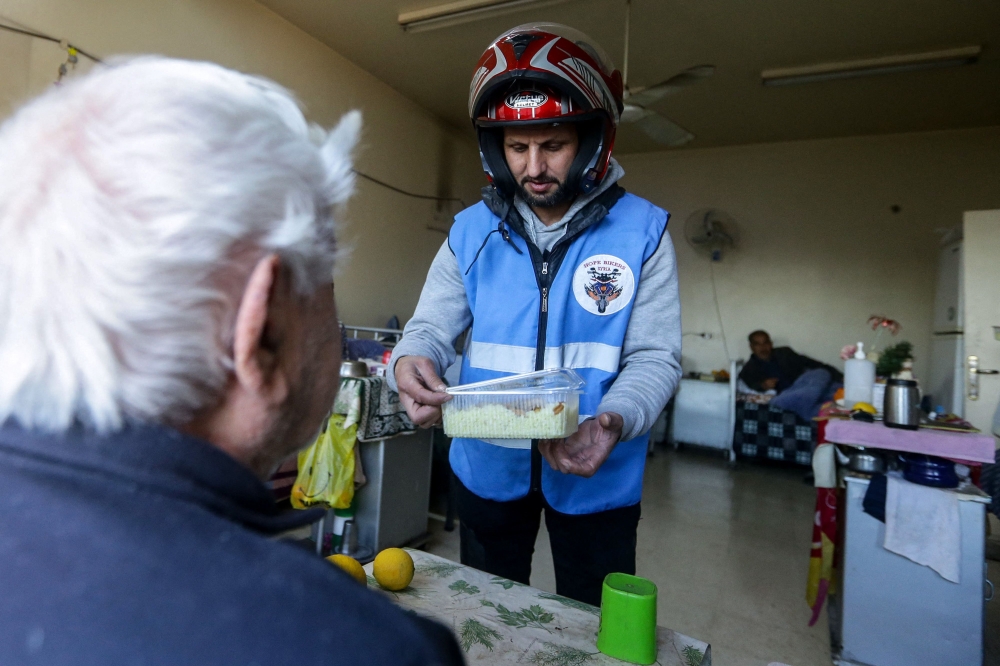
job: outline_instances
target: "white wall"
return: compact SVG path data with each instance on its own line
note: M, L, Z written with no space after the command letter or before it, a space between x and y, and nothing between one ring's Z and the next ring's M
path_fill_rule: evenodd
M269 77L294 91L303 102L309 119L329 127L347 110L358 107L364 112L365 130L357 166L361 171L401 188L417 193L456 196L473 202L483 179L472 135L462 135L345 58L252 0L0 0L0 16L73 43L103 58L116 54L152 53L213 61L239 70ZM410 199L359 179L357 194L350 205L343 238L353 249L352 258L337 277L337 298L342 321L365 325L383 325L389 316L397 313L404 322L411 315L430 262L445 236L426 227L443 225L435 202ZM4 34L0 34L0 56L5 56L0 78L0 118L27 93L36 92L55 79L56 69L65 55L56 44Z
M873 339L864 322L871 314L884 314L901 322L903 329L897 339L914 343L917 375L926 376L939 235L935 229L961 226L962 211L1000 207L1000 128L982 129L756 145L629 155L619 158L627 173L622 185L672 212L669 230L677 248L684 332L710 331L717 335L712 340L684 337L684 369L705 371L727 365L712 297L709 261L693 251L683 238L683 225L691 212L707 206L722 208L738 220L742 239L739 249L714 266L721 312L732 357L748 357L746 335L757 327L769 330L777 345L790 345L798 351L840 367L839 350L845 344ZM894 204L902 208L897 215L889 210Z

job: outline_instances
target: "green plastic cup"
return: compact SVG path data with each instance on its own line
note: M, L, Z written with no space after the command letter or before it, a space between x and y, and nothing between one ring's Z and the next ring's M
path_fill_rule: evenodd
M600 624L598 633L597 646L599 651L609 656L632 663L646 665L653 664L657 657L656 623L657 611L657 586L647 579L622 573L612 573L607 575L603 583Z

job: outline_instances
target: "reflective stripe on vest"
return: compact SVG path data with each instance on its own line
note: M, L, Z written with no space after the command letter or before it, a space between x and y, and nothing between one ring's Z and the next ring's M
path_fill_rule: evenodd
M621 348L603 343L595 342L586 343L568 343L558 347L546 347L544 357L544 369L557 368L594 368L609 373L618 373ZM536 350L534 346L530 347L481 342L473 340L468 351L470 367L512 374L532 372L536 366Z

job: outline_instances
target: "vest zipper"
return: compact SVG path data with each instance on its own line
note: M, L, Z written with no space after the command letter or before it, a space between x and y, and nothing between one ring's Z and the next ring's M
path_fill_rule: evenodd
M548 267L549 251L542 253L541 269L537 279L540 291L540 309L538 327L538 335L536 345L536 352L535 371L543 370L546 344L548 304L548 295L552 277L549 273ZM531 452L531 493L541 493L541 483L542 457L538 448L538 440L533 440Z
M536 352L535 371L543 370L546 344L548 305L548 295L553 279L560 268L569 246L580 235L603 218L603 216L583 227L576 228L571 234L569 232L556 242L551 251L539 252L539 248L528 241L528 252L536 278L541 298L539 309L538 332L536 344ZM538 440L532 440L531 451L530 482L529 494L541 492L542 457L538 449ZM620 192L610 204L609 208L624 194L624 190L617 188ZM523 230L518 230L518 226L513 226L515 230L524 237ZM504 208L504 220L508 209ZM553 266L553 271L549 270L550 262ZM608 214L606 209L604 215Z

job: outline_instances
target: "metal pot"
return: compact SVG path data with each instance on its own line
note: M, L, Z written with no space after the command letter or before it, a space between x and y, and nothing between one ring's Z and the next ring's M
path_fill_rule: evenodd
M904 478L909 481L923 485L942 488L953 488L959 486L959 479L955 470L955 464L949 460L935 456L907 453L899 456L903 464Z
M343 361L341 364L339 373L341 377L365 378L369 376L369 371L367 363L360 361Z
M848 466L851 471L868 474L884 473L886 469L886 463L884 457L879 453L865 450L864 448L859 448L852 452L849 458Z

